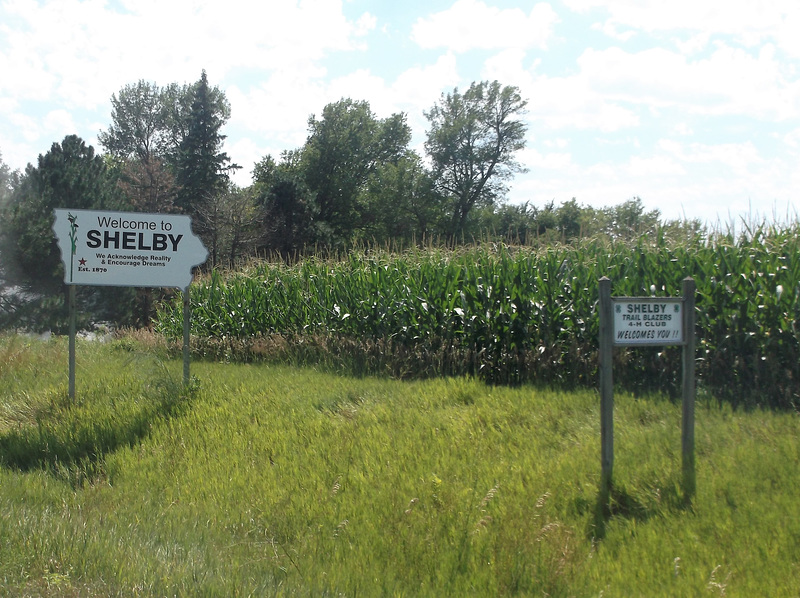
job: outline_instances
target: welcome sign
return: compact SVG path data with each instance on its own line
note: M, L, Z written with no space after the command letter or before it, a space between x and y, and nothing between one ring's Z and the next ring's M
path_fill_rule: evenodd
M65 270L65 283L71 285L92 285L187 288L192 280L191 269L205 262L208 252L200 240L191 230L191 217L184 215L175 215L85 210L55 209L54 229Z
M614 309L613 313L614 329L613 341L615 345L680 345L684 343L683 324L683 298L642 298L612 298Z

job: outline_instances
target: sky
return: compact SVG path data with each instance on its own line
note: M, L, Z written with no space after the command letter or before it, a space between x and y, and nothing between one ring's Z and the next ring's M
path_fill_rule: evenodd
M713 226L756 221L795 221L800 208L800 3L794 0L552 0L370 0L0 0L0 157L11 169L22 169L69 134L77 134L101 152L96 136L111 125L111 97L124 87L143 80L162 86L196 82L205 68L210 83L224 91L231 105L224 149L240 168L234 182L248 186L255 162L304 145L309 117L342 98L367 101L379 119L403 111L413 132L412 146L422 155L428 122L423 115L447 93L486 80L517 87L526 101L527 146L516 157L527 170L512 180L506 200L541 208L551 201L557 206L573 198L581 205L607 208L639 196L647 210L658 209L664 219L695 218Z

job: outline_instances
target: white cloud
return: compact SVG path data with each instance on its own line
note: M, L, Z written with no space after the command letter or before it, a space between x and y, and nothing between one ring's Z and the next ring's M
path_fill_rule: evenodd
M704 46L710 35L729 36L738 43L748 47L755 47L771 41L794 58L800 57L800 5L794 0L771 0L767 2L755 2L751 0L706 1L686 0L674 0L667 2L660 0L563 0L567 7L577 12L602 11L608 16L598 27L613 37L618 28L631 28L644 33L677 32L687 37L685 41L674 40L683 53L691 53Z
M569 140L564 138L555 138L551 139L545 139L542 144L546 146L544 147L563 149L569 146Z
M541 176L541 170L558 171L562 173L569 172L575 172L577 168L573 161L572 156L569 152L548 152L542 153L535 149L529 147L521 151L517 157L520 163L527 168L537 176Z
M530 119L541 123L548 128L559 129L565 128L582 129L592 129L608 132L638 126L640 121L638 116L634 111L615 103L610 102L590 86L588 78L582 74L570 77L538 77L523 89L523 97L528 98L528 110Z
M569 128L583 130L592 129L609 132L640 125L639 116L632 110L620 104L619 98L610 98L600 90L594 89L596 83L585 69L575 75L560 77L535 75L541 61L537 59L528 66L524 64L526 53L518 49L508 49L493 56L485 61L481 74L483 78L500 81L504 84L518 86L523 98L528 101L528 119L553 129Z
M794 149L800 148L800 128L796 128L786 133L782 138L783 142L788 146Z
M366 35L371 31L375 29L377 22L377 18L369 13L365 13L356 21L353 33L356 37L362 37Z
M458 85L460 81L455 56L451 53L447 53L440 56L435 63L424 66L415 66L406 70L398 76L392 85L392 91L407 105L422 108L428 108L439 98L435 95L431 97L431 90L450 90Z
M636 35L636 31L632 29L622 32L618 31L617 24L611 21L607 21L603 24L598 23L592 26L592 29L601 31L606 35L622 42L627 42Z
M458 0L448 9L417 20L412 32L412 39L423 48L437 48L444 47L458 53L474 49L490 50L508 48L545 48L553 33L553 28L560 19L548 3L536 3L527 16L521 8L505 9L489 6L480 0Z
M744 50L730 47L718 41L716 51L708 58L691 62L683 55L659 47L633 53L614 47L604 50L587 49L578 60L582 75L586 77L591 88L611 100L615 99L655 107L681 107L693 113L711 115L742 114L773 120L781 120L800 116L800 84L795 80L788 81L784 78L771 45L764 46L756 57Z
M714 144L692 143L682 143L666 139L659 142L659 147L682 162L690 164L715 164L722 170L729 170L736 173L743 173L750 169L761 166L766 162L761 156L757 149L751 142Z
M596 9L602 9L609 14L609 22L632 27L649 32L671 30L705 31L714 33L748 35L753 36L778 29L781 20L790 15L798 13L798 5L792 0L774 0L767 5L749 0L706 1L700 2L693 0L673 0L667 3L660 0L564 0L565 5L574 11L585 12Z
M686 174L685 168L672 158L664 156L652 156L648 157L632 156L623 168L623 173L633 178L645 178L652 179L655 177L674 176L678 176Z
M49 133L53 137L59 139L66 135L70 134L76 130L75 123L71 113L63 109L59 109L49 112L45 117L43 123L43 129L45 133Z
M328 0L310 0L294 3L271 0L254 4L243 0L214 1L174 0L168 2L141 0L125 2L126 13L118 12L108 6L104 0L69 0L41 3L30 0L15 0L4 7L15 23L14 29L4 26L5 43L0 45L0 65L21 84L13 90L15 98L42 99L55 92L67 106L92 107L104 101L124 84L143 78L161 83L195 81L205 67L213 80L220 80L237 68L303 68L331 51L345 51L357 48L355 40L375 26L375 19L366 13L353 24L342 15L341 3Z
M714 215L749 206L793 201L800 182L800 5L794 0L706 2L683 0L564 0L564 6L531 1L450 0L445 3L358 3L345 0L169 0L0 0L0 148L4 162L19 169L68 133L78 133L90 144L98 130L108 127L111 94L141 78L162 85L195 81L205 67L211 82L224 90L233 107L224 150L242 167L236 181L248 185L253 163L265 155L299 147L305 142L307 117L344 96L367 101L379 118L403 110L413 131L412 147L421 152L427 121L423 115L444 93L483 78L519 87L528 104L529 148L517 156L532 172L517 175L512 185L511 200L562 201L572 198L601 207L640 195L648 207ZM391 26L391 39L375 34L380 22Z
M533 61L530 67L526 67L524 63L527 55L523 49L517 48L509 48L490 57L483 63L482 75L484 79L501 81L505 85L514 85L521 88L531 83L533 74L540 62L540 58Z

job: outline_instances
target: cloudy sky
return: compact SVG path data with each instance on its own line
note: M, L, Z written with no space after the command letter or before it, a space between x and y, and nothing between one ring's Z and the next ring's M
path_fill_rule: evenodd
M306 138L308 117L343 97L367 101L378 117L405 111L414 134L413 143L422 154L427 122L423 113L454 87L465 89L472 81L493 80L519 87L527 102L528 146L519 157L529 171L515 178L508 199L540 206L552 200L558 205L574 197L581 205L612 206L635 196L667 218L699 218L712 224L728 224L741 218L796 219L800 208L800 6L796 0L551 0L295 0L0 0L0 153L7 166L20 169L66 135L75 133L97 147L96 134L110 125L110 96L140 78L161 85L195 82L205 68L210 82L224 90L232 106L225 149L242 168L235 182L247 186L253 166L262 156L300 147Z

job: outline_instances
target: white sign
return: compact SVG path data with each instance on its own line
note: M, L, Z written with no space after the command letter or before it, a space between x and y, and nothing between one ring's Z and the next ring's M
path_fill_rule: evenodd
M66 284L144 287L170 287L187 288L192 280L191 269L205 262L208 252L200 240L191 230L191 218L185 215L157 214L84 210L56 209L53 229L56 235L64 266Z
M684 344L683 325L683 300L678 298L651 298L612 298L614 324L613 339L614 345L675 345Z

